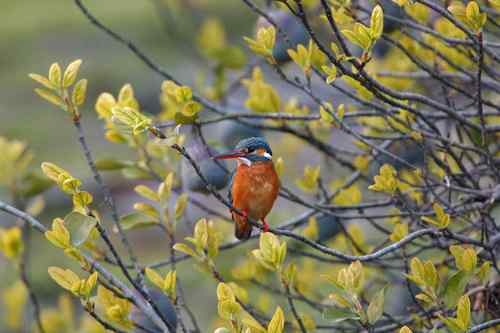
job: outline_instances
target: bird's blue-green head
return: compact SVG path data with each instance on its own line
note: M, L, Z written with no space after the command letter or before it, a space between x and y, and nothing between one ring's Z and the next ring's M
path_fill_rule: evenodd
M272 151L269 145L264 138L260 137L250 137L252 138L247 138L240 141L235 148L235 150L230 152L215 156L214 159L238 159L245 164L250 165L255 162L268 162L272 161Z

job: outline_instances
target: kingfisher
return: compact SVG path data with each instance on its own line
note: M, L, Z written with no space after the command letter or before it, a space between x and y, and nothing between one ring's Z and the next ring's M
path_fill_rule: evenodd
M263 137L250 137L240 141L233 151L215 156L215 159L237 159L237 166L232 178L228 195L228 199L232 206L240 211L243 215L231 210L232 219L235 223L235 236L239 239L248 239L252 231L252 226L247 219L257 220L262 222L262 227L264 232L268 231L269 227L265 219L271 210L278 195L280 184L279 178L275 170L272 158L272 151L269 145Z

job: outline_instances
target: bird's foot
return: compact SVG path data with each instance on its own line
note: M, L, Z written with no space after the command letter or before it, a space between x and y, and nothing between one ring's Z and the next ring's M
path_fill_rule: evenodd
M262 231L265 232L269 232L269 226L263 219L262 221Z

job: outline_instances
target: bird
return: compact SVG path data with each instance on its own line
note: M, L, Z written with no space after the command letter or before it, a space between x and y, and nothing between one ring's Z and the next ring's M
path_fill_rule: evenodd
M249 219L262 221L262 231L267 232L269 227L265 219L271 210L278 195L280 185L280 181L273 164L272 157L272 151L269 145L263 137L251 137L242 140L237 144L234 150L214 157L220 160L233 159L237 159L237 165L232 178L228 194L228 199L233 208L237 209L241 214L232 209L231 212L232 219L235 223L235 237L241 240L249 239L252 231L252 225L249 221Z

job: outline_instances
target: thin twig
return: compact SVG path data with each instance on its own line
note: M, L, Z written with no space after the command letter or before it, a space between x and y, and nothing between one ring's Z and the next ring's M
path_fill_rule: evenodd
M103 180L97 168L88 145L80 121L80 117L74 119L73 123L78 132L78 139L84 153L86 160L95 180L104 196L104 199L111 211L113 222L118 231L122 243L127 250L129 257L137 272L140 272L137 265L137 258L134 253L131 245L120 223L119 217L114 199L109 189Z
M40 333L45 333L41 318L41 310L40 304L31 284L28 277L26 269L27 262L28 256L28 251L26 247L29 242L30 229L26 223L23 229L23 233L25 245L25 249L21 259L19 263L19 271L21 280L26 288L28 292L30 301L33 307L33 313L35 320L37 326Z

